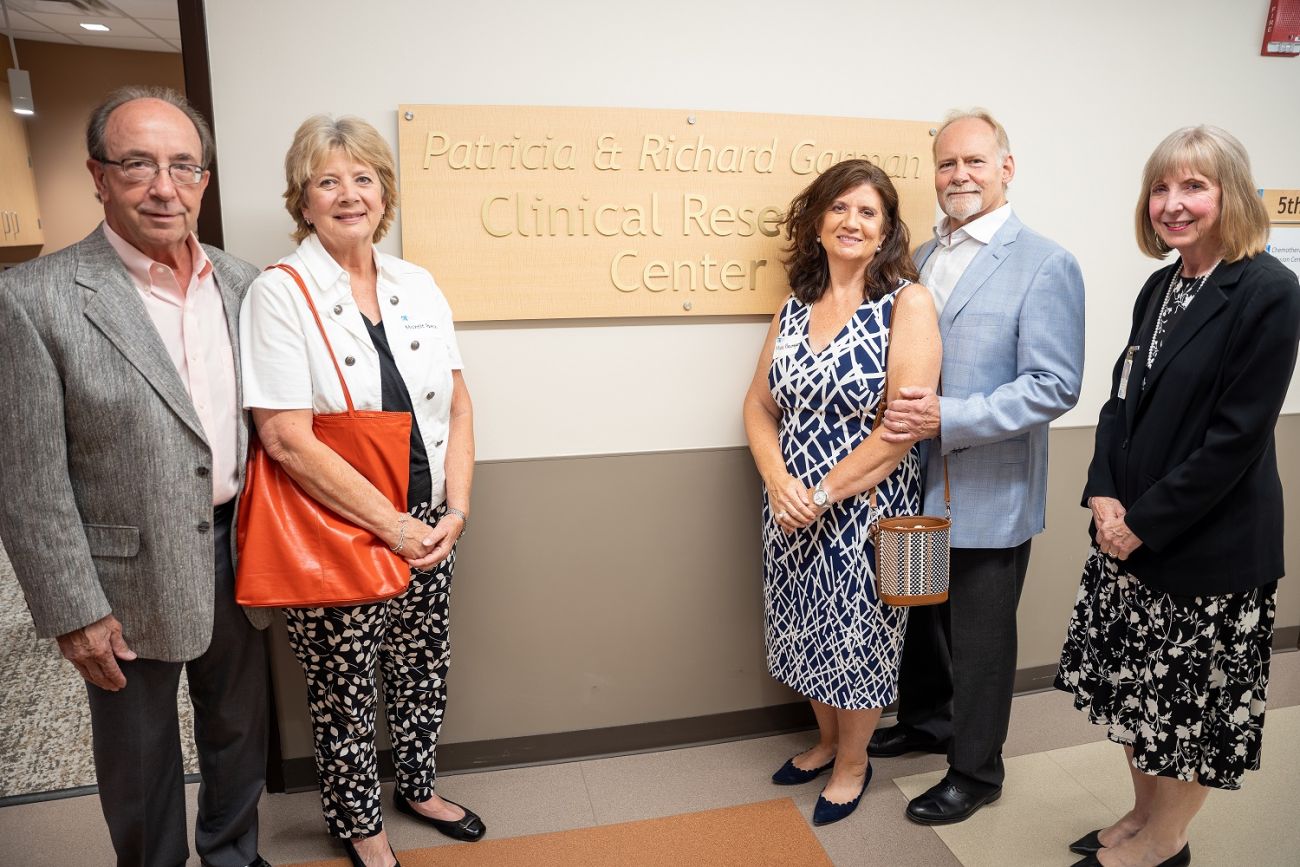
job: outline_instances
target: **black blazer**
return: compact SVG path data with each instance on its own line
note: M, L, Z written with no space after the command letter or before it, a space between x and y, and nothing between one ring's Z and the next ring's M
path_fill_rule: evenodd
M1296 361L1300 329L1300 286L1295 275L1268 253L1218 266L1166 339L1150 372L1144 365L1159 304L1178 262L1151 275L1137 298L1128 345L1137 347L1125 400L1117 397L1125 354L1114 367L1111 396L1101 411L1083 502L1093 495L1117 498L1125 507L1127 525L1144 543L1126 560L1125 569L1156 590L1186 596L1247 591L1283 577L1283 492L1276 464L1274 430Z

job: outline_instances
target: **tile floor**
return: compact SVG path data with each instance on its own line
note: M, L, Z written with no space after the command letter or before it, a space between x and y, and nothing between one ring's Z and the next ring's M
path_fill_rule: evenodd
M1128 781L1116 747L1103 740L1061 693L1048 692L1016 698L1007 748L1008 783L1003 798L966 823L937 830L912 824L902 816L907 799L942 774L943 757L922 755L878 761L873 783L858 811L847 821L815 830L818 838L837 867L886 864L895 867L1018 867L1048 867L1073 863L1063 844L1123 811ZM777 789L768 782L769 773L809 741L803 733L691 748L562 764L446 776L439 791L483 814L492 836L514 836L669 815L789 796L805 815L810 815L819 785ZM1290 795L1290 784L1300 773L1300 652L1276 656L1262 771L1248 777L1241 792L1215 792L1193 829L1192 845L1196 867L1293 867L1300 862L1300 801ZM95 797L86 797L0 808L0 839L5 840L3 862L48 867L113 861ZM264 796L262 812L262 854L277 865L340 856L324 835L315 793ZM387 823L397 849L455 844L395 813ZM191 811L196 787L190 786Z

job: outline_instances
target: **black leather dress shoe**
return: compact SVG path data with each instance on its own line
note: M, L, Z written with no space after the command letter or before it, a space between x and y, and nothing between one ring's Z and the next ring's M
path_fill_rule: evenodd
M947 740L938 740L904 725L894 725L874 732L869 741L868 748L868 756L885 758L900 756L910 752L946 753L948 745Z
M941 782L910 801L906 809L906 816L913 821L929 825L950 824L964 821L985 805L995 801L1003 794L1000 787L982 795L976 795L965 791L945 777Z
M271 867L273 866L260 855L256 856L254 861L250 863L247 867Z
M811 781L824 772L832 768L834 764L834 759L818 768L810 769L801 769L794 765L792 757L772 776L772 782L778 785L800 785Z
M1191 863L1190 844L1186 844L1179 852L1156 865L1156 867L1188 867ZM1091 853L1084 858L1074 863L1071 867L1100 867L1100 862L1096 857L1096 853Z
M1103 847L1099 840L1099 834L1102 829L1099 829L1089 832L1068 846L1069 851L1082 855L1089 855L1097 852Z
M480 817L468 808L444 798L447 803L461 807L466 816L459 820L441 820L421 814L412 807L406 798L394 792L394 805L398 811L433 827L441 833L456 840L471 842L476 842L485 835L486 829Z

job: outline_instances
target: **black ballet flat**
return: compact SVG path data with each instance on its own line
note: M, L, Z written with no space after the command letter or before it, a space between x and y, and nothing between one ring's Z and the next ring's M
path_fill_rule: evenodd
M351 867L366 867L364 860L358 854L352 842L351 838L343 838L340 840L350 860ZM395 867L401 867L396 855L390 844L390 854L393 855Z
M800 785L810 782L833 767L834 759L820 767L812 769L802 769L795 766L791 757L772 777L772 783L779 785Z
M869 764L862 788L857 796L850 802L842 804L828 801L823 795L819 795L812 818L812 825L821 826L837 822L847 817L856 810L871 781L874 768Z
M441 820L421 814L412 807L407 799L394 791L393 798L395 806L398 811L433 827L441 833L456 840L468 842L475 842L483 838L486 832L486 828L480 817L467 807L444 798L447 803L460 807L466 814L459 820Z

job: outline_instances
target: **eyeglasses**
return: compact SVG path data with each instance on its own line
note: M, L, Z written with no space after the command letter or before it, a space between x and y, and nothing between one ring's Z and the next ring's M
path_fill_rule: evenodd
M193 185L201 182L206 170L198 165L179 163L162 166L151 160L140 158L130 158L123 160L96 160L102 164L118 166L127 179L138 182L152 181L157 177L161 169L166 168L172 181L179 185Z

